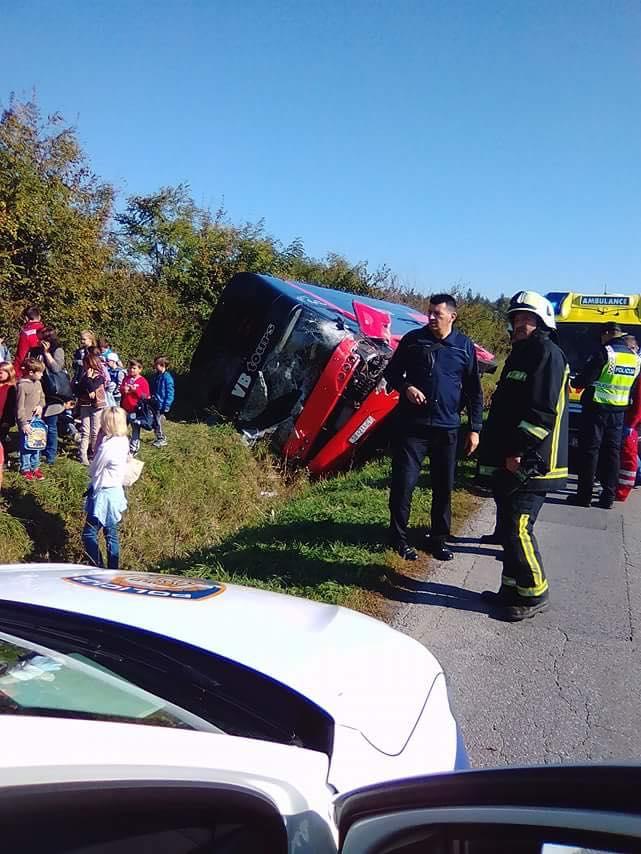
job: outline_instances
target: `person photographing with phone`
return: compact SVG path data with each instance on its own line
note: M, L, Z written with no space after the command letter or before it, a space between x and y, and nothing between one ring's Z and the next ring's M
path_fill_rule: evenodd
M430 297L427 324L420 329L409 332L401 340L388 366L385 376L389 387L396 389L400 396L395 415L394 446L389 504L391 545L403 559L413 561L419 558L416 550L409 545L407 539L412 497L425 459L429 456L432 485L431 529L426 548L437 560L451 560L454 554L446 545L451 523L451 494L453 490L461 410L467 408L469 431L465 446L466 455L472 454L478 445L482 422L483 398L475 347L472 341L454 328L457 312L456 300L449 294L437 294Z

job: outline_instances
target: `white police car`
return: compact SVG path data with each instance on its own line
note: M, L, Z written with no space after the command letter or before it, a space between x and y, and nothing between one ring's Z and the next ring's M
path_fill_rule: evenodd
M259 854L523 854L575 854L585 851L641 851L640 767L631 765L474 771L383 783L335 796L326 783L329 759L318 751L224 735L214 738L206 733L126 724L0 715L0 823L3 852L25 854ZM20 665L10 667L17 679Z
M336 793L375 782L467 767L467 757L449 705L445 677L439 663L422 645L376 620L346 609L204 579L96 569L73 565L0 565L0 712L141 723L200 730L306 748L328 759L327 782Z

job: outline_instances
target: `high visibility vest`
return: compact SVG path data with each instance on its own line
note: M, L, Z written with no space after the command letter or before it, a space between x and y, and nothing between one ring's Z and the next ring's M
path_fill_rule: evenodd
M620 351L606 345L608 360L604 366L598 379L594 384L594 392L593 401L598 404L604 404L623 408L629 405L630 391L635 380L639 373L640 365L639 357L631 351Z

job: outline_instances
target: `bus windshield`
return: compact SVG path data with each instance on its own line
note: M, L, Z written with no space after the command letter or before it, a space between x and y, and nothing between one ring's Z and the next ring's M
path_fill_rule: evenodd
M600 324L594 324L564 322L559 322L557 328L560 346L569 362L571 375L575 375L582 370L589 357L595 353L600 346ZM641 324L633 325L622 324L621 328L625 333L634 335L641 346Z
M328 320L306 308L299 308L267 357L258 373L238 418L238 427L262 430L285 421L293 422L302 409L302 405L315 385L338 343L352 334L334 321Z

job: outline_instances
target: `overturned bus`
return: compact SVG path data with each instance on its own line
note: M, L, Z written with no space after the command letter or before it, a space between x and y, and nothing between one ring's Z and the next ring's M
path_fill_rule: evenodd
M244 273L234 276L221 295L193 357L190 374L195 406L231 420L247 438L269 437L273 448L285 457L305 463L313 474L328 472L340 466L380 426L398 402L398 392L387 389L382 375L402 335L425 324L428 318L411 307L300 282L286 281L264 275ZM494 356L476 344L480 370L496 371Z

